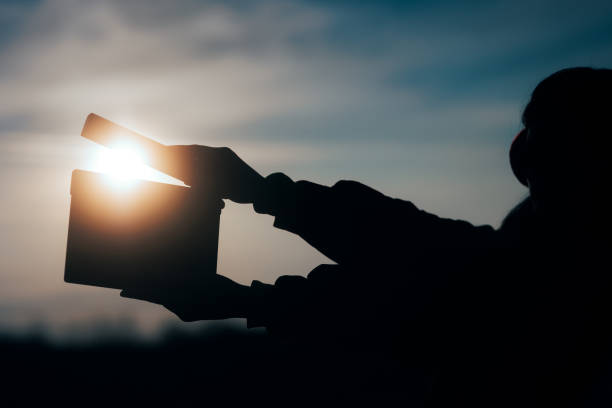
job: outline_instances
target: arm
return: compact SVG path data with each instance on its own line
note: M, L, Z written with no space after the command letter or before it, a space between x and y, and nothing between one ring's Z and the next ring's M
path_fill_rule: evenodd
M466 222L444 219L417 209L412 203L388 197L360 183L341 181L330 187L302 181L296 183L282 174L271 175L264 179L229 149L219 149L202 146L174 146L168 148L170 152L191 163L198 182L192 187L214 188L224 198L243 203L254 203L256 211L274 215L276 226L298 234L318 249L346 268L333 280L316 280L292 277L280 279L274 287L256 283L250 287L241 285L219 275L208 278L204 277L196 285L186 281L183 287L146 290L142 288L128 289L122 295L163 304L184 320L216 319L234 317L246 317L253 321L262 320L264 325L272 326L290 316L305 316L301 321L327 319L329 310L342 310L351 315L367 316L372 310L361 296L376 291L370 298L377 300L385 299L385 279L377 272L384 271L395 275L390 285L396 285L398 277L406 274L396 273L398 269L418 271L415 275L427 278L414 259L430 257L430 263L440 262L438 258L454 259L446 253L461 253L490 246L495 235L491 226L475 227ZM297 282L295 288L301 287L300 291L292 292L284 282ZM359 307L359 311L346 309L347 305ZM262 301L267 293L269 300Z
M401 257L429 249L466 249L485 248L493 243L494 231L490 226L476 227L465 221L444 219L420 210L411 202L391 198L369 187L354 181L340 181L331 187L324 186L306 181L294 182L282 173L275 173L265 179L263 191L254 202L254 207L257 212L275 216L275 226L297 234L335 262L345 265L368 263L395 262Z
M408 253L412 256L430 248L443 249L455 248L464 249L482 248L493 243L493 229L489 226L475 227L467 222L444 219L417 209L412 203L388 197L377 191L354 181L340 181L331 188L306 181L293 182L290 178L280 173L276 173L264 178L228 148L213 148L205 146L167 146L168 156L174 158L173 162L186 163L192 173L193 187L209 194L213 190L222 197L241 203L253 203L256 211L275 216L275 226L296 233L335 262L345 265L360 265L364 263L396 262Z
M337 265L320 265L307 276L280 276L273 285L255 281L249 286L242 285L220 275L207 277L177 286L160 288L132 288L122 290L121 296L161 304L177 315L183 321L207 320L233 318L246 318L248 327L265 327L271 332L284 337L306 336L319 337L330 337L349 336L357 329L380 319L380 310L383 300L389 301L387 294L390 287L396 288L395 284L386 288L381 285L379 280L370 278L366 281L353 273Z
M373 321L380 306L382 288L371 280L367 283L361 280L362 274L356 274L337 265L319 265L305 277L287 275L279 277L273 285L255 281L250 286L250 298L249 307L245 316L247 320L247 327L265 327L272 333L286 337L305 336L338 337L339 334L349 336L360 327L368 326L357 322Z

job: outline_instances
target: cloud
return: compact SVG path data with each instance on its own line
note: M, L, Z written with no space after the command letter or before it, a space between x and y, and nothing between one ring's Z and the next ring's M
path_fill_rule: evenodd
M567 65L612 65L612 3L559 1L473 2L357 2L283 1L237 2L181 0L177 1L49 0L37 2L0 3L0 179L4 194L0 207L0 298L14 310L24 310L23 319L0 314L0 323L39 318L60 323L62 314L79 305L79 312L68 320L135 312L139 321L156 322L170 315L151 305L124 307L125 303L104 290L65 285L61 280L68 216L70 170L87 167L95 146L77 137L86 114L93 111L168 143L197 143L230 146L262 173L285 171L292 177L330 184L341 178L357 179L394 196L413 200L421 207L445 216L495 224L526 191L514 180L507 163L507 145L520 126L519 115L532 87L544 76ZM270 217L254 215L249 207L228 204L223 214L219 271L245 283L255 278L270 281L280 274L305 274L324 258L296 236L272 228ZM101 295L89 303L80 301L95 292Z
M73 130L75 119L83 116L83 110L96 110L116 118L127 117L155 123L155 117L168 124L168 133L207 132L224 125L258 117L302 109L315 105L310 84L302 78L307 74L298 62L282 56L287 39L307 31L316 31L326 21L323 16L302 6L285 6L281 3L264 3L248 13L217 5L205 5L188 15L176 16L163 24L157 24L162 15L154 15L151 21L133 18L151 6L143 1L139 7L125 13L118 3L101 2L43 2L23 26L23 34L2 59L9 61L0 80L0 92L12 98L0 108L0 116L14 118L23 115L23 124L30 129L59 133ZM334 96L334 84L328 84L329 98Z
M610 22L605 13L596 13L587 5L576 12L569 8L569 2L507 3L468 4L422 3L394 12L372 2L353 9L299 1L267 1L250 4L217 2L130 2L62 0L41 2L22 19L20 35L3 54L3 66L0 72L0 92L11 97L0 106L0 118L29 130L58 134L74 133L83 115L93 110L174 142L177 134L206 142L229 130L267 121L322 117L333 126L334 118L380 116L378 127L395 139L395 126L404 127L428 114L438 116L437 122L456 120L454 109L473 105L476 114L523 102L537 79L526 81L522 72L530 66L523 61L539 50L572 46L571 38ZM513 82L512 95L503 95L503 81ZM353 123L359 129L371 127L364 121ZM437 136L447 134L441 129L433 129ZM307 129L303 124L296 132Z

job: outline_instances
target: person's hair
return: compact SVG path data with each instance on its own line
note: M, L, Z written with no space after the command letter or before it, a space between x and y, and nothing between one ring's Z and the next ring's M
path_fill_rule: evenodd
M513 172L522 184L527 185L526 170L535 165L546 166L556 163L562 163L567 166L583 163L588 159L604 154L609 155L612 142L612 70L582 67L564 69L554 73L540 82L533 91L531 97L522 114L522 120L525 130L518 135L511 148L510 159ZM589 157L580 155L587 151Z
M612 128L610 118L612 107L612 69L597 69L585 67L577 67L564 69L554 73L540 82L533 91L529 102L523 111L522 122L525 128L539 131L544 136L553 132L550 136L561 136L570 132L581 131L595 131L608 130Z

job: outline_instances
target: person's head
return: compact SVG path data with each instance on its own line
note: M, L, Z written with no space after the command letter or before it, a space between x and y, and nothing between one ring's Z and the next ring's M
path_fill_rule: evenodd
M512 169L521 183L529 187L531 198L537 211L556 215L571 212L598 214L608 208L606 199L612 180L611 164L612 128L612 69L570 68L556 72L539 83L532 93L531 98L524 110L522 118L524 129L516 138L511 148L510 155Z

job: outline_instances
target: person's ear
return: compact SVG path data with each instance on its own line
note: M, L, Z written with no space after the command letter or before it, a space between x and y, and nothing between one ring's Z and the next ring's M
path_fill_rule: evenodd
M529 165L527 146L527 129L522 129L516 136L511 144L509 156L510 156L510 164L514 174L521 184L528 186L527 176Z

